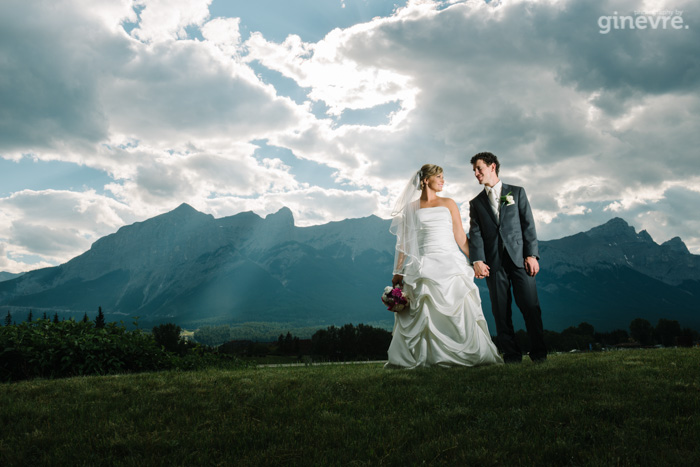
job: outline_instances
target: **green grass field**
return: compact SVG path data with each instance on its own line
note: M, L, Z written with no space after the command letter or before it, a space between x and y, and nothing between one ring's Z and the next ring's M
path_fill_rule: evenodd
M547 363L470 368L430 369L410 371L384 370L380 364L368 364L175 372L30 381L0 384L0 466L83 465L446 465L700 465L700 452L697 447L700 430L700 348L658 349L551 355Z

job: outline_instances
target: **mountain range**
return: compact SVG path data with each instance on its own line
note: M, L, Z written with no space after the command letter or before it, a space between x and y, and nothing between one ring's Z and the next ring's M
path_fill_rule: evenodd
M384 287L390 283L395 238L389 233L390 221L373 216L306 227L295 227L291 210L284 208L263 218L251 212L217 219L182 203L176 210L119 229L95 242L88 251L59 266L30 271L0 282L0 305L20 318L31 308L35 317L43 312L81 318L86 311L92 317L100 306L109 321L130 321L135 315L145 327L169 321L188 329L206 325L258 322L288 323L297 326L319 326L363 323L389 327L394 316L383 307L379 298ZM540 243L541 271L537 277L545 328L557 331L586 321L598 330L627 329L632 319L641 317L655 324L660 318L677 320L683 326L700 329L700 256L691 254L679 237L659 245L644 231L638 232L621 218L614 218L605 224L572 236ZM489 326L495 333L485 281L477 280ZM517 310L513 317L517 328L525 327Z

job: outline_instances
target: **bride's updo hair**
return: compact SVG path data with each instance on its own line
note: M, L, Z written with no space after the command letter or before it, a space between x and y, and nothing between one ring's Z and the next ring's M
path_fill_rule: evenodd
M424 185L424 181L432 176L437 175L443 173L443 169L439 166L432 164L426 164L421 167L420 172L420 184L417 190L422 190Z

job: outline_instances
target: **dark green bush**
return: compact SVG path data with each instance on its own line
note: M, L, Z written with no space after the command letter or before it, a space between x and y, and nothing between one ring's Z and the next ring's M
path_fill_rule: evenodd
M95 328L92 322L78 322L71 320L55 323L45 319L0 328L0 381L9 381L39 377L50 378L84 375L147 371L172 368L174 364L172 357L156 343L152 336L139 330L127 331L125 327L110 322L103 328Z
M45 319L0 327L0 381L13 381L35 378L56 378L83 375L94 375L174 369L179 370L190 370L217 367L231 369L244 366L242 362L233 356L220 353L211 348L179 339L179 327L170 324L155 328L153 336L138 329L127 331L125 326L110 322L100 329L91 322L77 322L73 320L58 322ZM178 339L173 348L173 330L177 330ZM159 336L159 343L154 336Z
M167 323L156 326L152 328L152 334L157 344L165 349L166 351L175 353L182 356L187 352L186 342L180 336L181 332L181 328L173 323Z

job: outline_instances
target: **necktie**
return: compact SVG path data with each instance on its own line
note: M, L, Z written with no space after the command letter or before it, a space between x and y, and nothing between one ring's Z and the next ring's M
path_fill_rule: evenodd
M498 204L496 198L496 194L494 189L490 189L488 193L488 194L489 201L496 218L498 218L499 214Z

